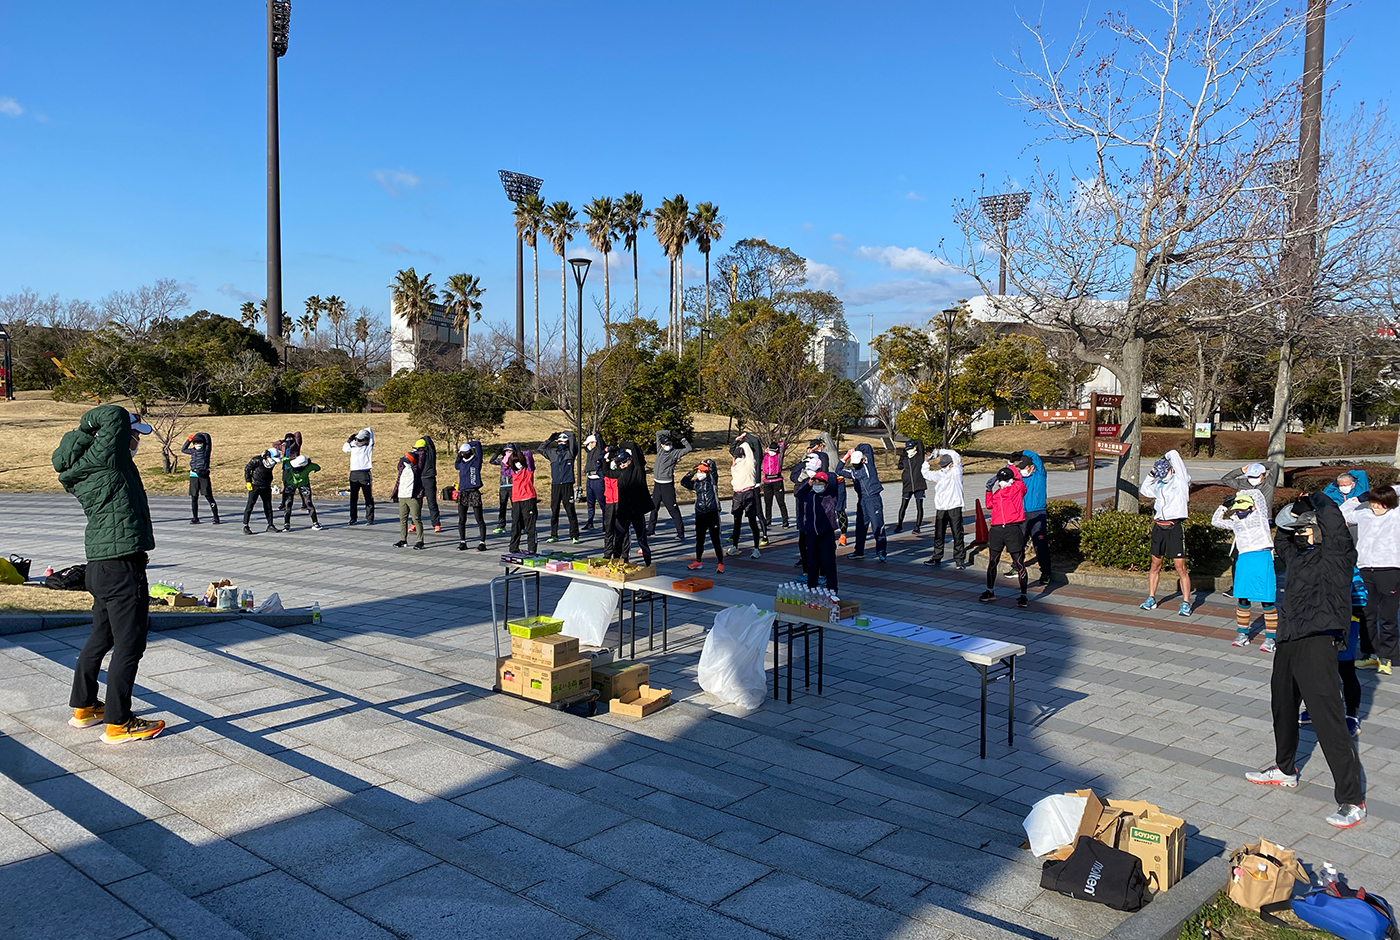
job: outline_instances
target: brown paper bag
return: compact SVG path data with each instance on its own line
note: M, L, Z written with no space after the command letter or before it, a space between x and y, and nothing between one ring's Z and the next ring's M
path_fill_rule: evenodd
M205 606L213 608L217 606L218 594L218 589L222 587L227 587L232 585L231 581L224 579L222 580L210 582L204 596Z
M1261 839L1258 843L1246 845L1232 853L1227 896L1241 907L1256 911L1267 905L1288 901L1292 895L1294 882L1308 883L1309 879L1291 849ZM1262 864L1264 878L1256 877Z

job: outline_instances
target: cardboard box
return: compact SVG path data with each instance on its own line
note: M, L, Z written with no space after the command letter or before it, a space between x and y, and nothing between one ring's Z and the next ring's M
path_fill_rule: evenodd
M561 633L564 624L562 620L556 618L543 616L535 616L507 621L508 633L513 637L536 638Z
M674 581L672 584L673 589L684 592L693 593L697 593L712 588L714 584L713 580L703 578L691 577L681 580Z
M217 606L219 588L232 586L232 582L226 579L210 582L204 596L206 605L211 608Z
M1060 860L1067 859L1072 852L1080 836L1088 836L1109 846L1118 847L1121 824L1126 813L1124 809L1108 806L1090 789L1082 789L1066 795L1086 797L1086 806L1075 835L1071 841L1042 858Z
M585 692L590 688L591 674L591 661L584 659L558 667L550 668L522 662L513 658L498 659L498 689L534 701L546 703L567 699Z
M592 671L592 686L599 691L600 697L606 700L621 698L625 693L637 691L643 684L649 683L649 665L625 660L595 666Z
M829 616L829 609L812 607L775 600L775 611L780 614L787 614L804 617L810 619L820 619L824 616ZM858 615L860 611L860 605L858 601L850 600L840 600L838 604L839 610L836 620L843 620Z
M663 708L671 702L672 690L654 688L644 683L635 691L626 692L621 697L610 700L610 713L636 719L644 718Z
M1158 806L1142 801L1109 799L1106 808L1122 811L1123 816L1119 831L1117 847L1141 859L1144 874L1148 876L1150 886L1157 890L1167 890L1183 878L1185 839L1185 820L1162 812Z
M183 594L173 594L164 598L165 603L171 607L182 608L195 607L199 606L199 602L196 598Z
M578 639L558 633L541 637L532 638L511 636L511 658L530 664L553 668L577 662L581 659Z

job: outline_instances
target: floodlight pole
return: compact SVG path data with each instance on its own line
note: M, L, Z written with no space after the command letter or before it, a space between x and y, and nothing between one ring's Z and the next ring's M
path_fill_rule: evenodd
M582 452L583 370L583 351L582 336L583 288L591 262L588 258L575 258L569 260L577 285L577 319L576 340L577 344L576 407L576 433L575 444L578 449L576 476L576 487L583 482L582 465Z
M945 327L944 388L944 403L942 443L942 448L947 449L949 445L950 384L951 374L951 345L953 324L959 308L947 308L942 311Z
M1009 223L1019 218L1031 198L1028 192L1013 192L979 197L978 203L984 213L997 227L1000 257L998 288L998 296L1006 295L1006 286L1009 250L1008 243L1008 235Z
M0 400L14 400L14 385L12 355L12 342L5 323L0 323L0 343L4 343L0 350Z
M523 242L523 236L517 226L516 253L516 349L518 362L525 363L525 337ZM537 194L542 184L542 180L524 174L500 169L498 173L508 199L518 205L527 196ZM538 371L539 365L537 361L535 367Z
M267 127L266 296L265 325L267 337L276 347L280 347L282 335L282 281L280 225L280 172L278 94L278 59L287 52L290 11L290 0L266 0L267 28Z

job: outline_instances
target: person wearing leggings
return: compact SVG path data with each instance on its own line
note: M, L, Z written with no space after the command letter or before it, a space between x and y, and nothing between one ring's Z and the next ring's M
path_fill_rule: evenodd
M1374 652L1374 664L1380 674L1390 675L1393 661L1400 652L1400 571L1400 497L1391 485L1377 485L1364 495L1365 503L1353 495L1341 504L1341 511L1347 524L1357 526L1356 548L1357 564L1367 595L1366 622Z
M1015 467L1008 464L987 482L986 500L990 515L988 546L987 588L979 597L979 602L988 603L994 600L997 569L1003 549L1008 552L1019 583L1018 607L1025 608L1028 604L1026 592L1028 580L1024 557L1025 535L1021 525L1025 516L1023 500L1026 492L1025 483Z
M681 479L681 485L695 493L695 560L687 566L689 570L697 570L702 566L705 543L707 536L712 542L717 562L716 573L723 573L724 569L720 527L720 511L717 484L717 466L713 460L704 460Z
M685 532L683 517L676 500L674 473L680 459L692 452L693 448L683 436L674 434L668 430L660 430L656 435L657 449L653 470L653 489L651 495L651 511L647 528L648 536L654 535L660 508L665 507L673 522L679 539L684 542Z
M257 501L261 500L266 521L266 531L273 532L278 531L273 522L271 491L273 468L277 462L270 450L251 459L245 466L245 483L248 493L243 520L243 530L245 534L252 534L250 526L252 512Z
M461 445L454 464L459 474L457 490L457 526L459 538L458 551L467 550L466 529L468 512L473 512L479 531L478 552L486 549L486 525L481 491L482 487L482 446L480 441L472 440Z
M499 534L506 532L506 524L513 490L512 477L512 472L510 467L511 459L518 446L513 443L508 443L490 459L489 464L500 467L500 479L498 491L498 519L494 533Z
M618 446L614 460L610 461L606 474L618 482L618 502L614 514L615 538L611 558L626 558L629 531L635 533L644 567L651 565L651 555L646 533L650 496L646 484L646 471L644 457L640 447L631 441L624 441Z

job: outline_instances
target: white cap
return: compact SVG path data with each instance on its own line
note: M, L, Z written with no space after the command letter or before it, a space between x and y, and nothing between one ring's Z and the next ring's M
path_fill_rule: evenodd
M142 434L148 434L152 433L152 427L147 423L141 421L137 415L133 413L129 413L130 425L130 431Z
M467 441L460 444L459 449L460 452L465 452L471 449L471 442Z
M597 444L597 437L593 434L589 434L585 439L584 444Z
M1245 474L1249 477L1259 477L1264 476L1267 472L1267 468L1263 463L1255 462L1245 466Z
M300 469L310 463L309 458L304 455L300 455L290 460L290 465L294 468Z

